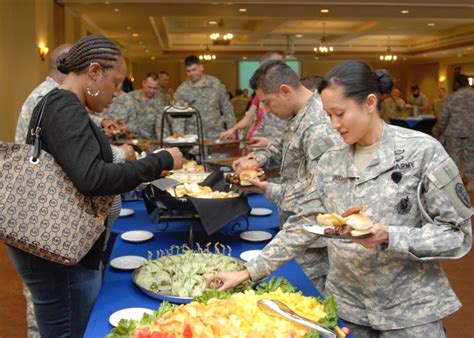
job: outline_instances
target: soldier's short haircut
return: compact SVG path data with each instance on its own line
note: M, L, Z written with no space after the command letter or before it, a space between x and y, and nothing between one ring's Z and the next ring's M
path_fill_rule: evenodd
M145 80L149 78L153 80L153 81L157 81L158 79L158 74L155 72L148 72L146 75Z
M359 103L364 103L370 94L375 94L377 98L377 107L380 112L382 105L381 94L390 93L393 87L393 82L388 71L384 69L374 71L370 66L363 62L350 60L337 65L327 73L319 88L320 94L325 88L338 87L342 87L345 97L354 99Z
M260 59L260 64L262 64L272 60L279 60L284 61L284 57L279 53L275 52L266 52Z
M460 74L456 74L455 78L455 82L457 82L461 88L469 86L469 82L468 77L464 74L458 73Z
M101 35L90 35L81 39L73 45L69 51L59 56L57 60L57 69L61 72L65 74L72 72L79 73L86 69L90 64L95 62L101 65L103 69L113 68L113 62L117 61L122 55L121 51L115 43Z
M301 84L307 88L308 89L313 91L318 89L320 87L321 83L324 79L323 77L319 75L314 74L301 78L300 80Z
M253 90L260 89L266 94L270 93L275 94L279 93L279 89L282 84L284 84L296 89L301 86L298 76L286 63L280 60L272 60L260 65L253 75L250 80L250 86Z
M167 71L163 70L162 70L158 72L158 75L168 75L169 77L169 73Z
M191 66L195 64L201 64L201 62L197 56L195 55L191 55L187 57L186 58L184 62L185 66L187 67Z

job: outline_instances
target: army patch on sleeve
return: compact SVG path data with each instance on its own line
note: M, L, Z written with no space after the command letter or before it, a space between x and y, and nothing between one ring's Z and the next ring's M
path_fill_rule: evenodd
M467 208L471 208L471 204L469 196L463 184L461 183L457 183L455 186L455 192L458 197L461 201Z

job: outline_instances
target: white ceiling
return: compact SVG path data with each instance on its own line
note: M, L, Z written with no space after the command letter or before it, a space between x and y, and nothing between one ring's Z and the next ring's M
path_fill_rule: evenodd
M297 57L314 57L313 47L319 44L325 21L327 40L336 50L335 55L376 55L386 50L388 35L393 52L410 57L418 57L429 54L453 54L471 51L474 44L474 0L453 0L453 4L446 0L400 2L391 0L383 1L344 1L338 0L328 1L236 1L232 2L214 1L171 1L149 0L134 1L116 0L104 1L82 0L61 0L67 10L74 11L103 34L117 41L131 58L167 58L202 52L209 45L213 52L225 57L237 57L259 55L266 51L286 51L287 37L291 37ZM209 34L217 31L223 33L232 32L235 36L230 46L211 46ZM223 19L223 28L209 23ZM329 13L321 13L321 9L329 9ZM408 10L409 14L402 14L401 10ZM244 7L247 12L239 12Z

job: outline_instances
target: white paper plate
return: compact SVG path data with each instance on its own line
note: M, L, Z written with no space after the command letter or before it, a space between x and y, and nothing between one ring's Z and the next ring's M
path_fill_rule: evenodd
M122 217L129 216L134 214L134 210L132 209L123 208L120 210L119 217Z
M110 261L110 265L115 268L117 269L126 270L133 270L139 267L144 263L148 260L147 259L141 256L122 256L114 258Z
M141 242L146 241L150 239L154 236L152 232L140 230L133 230L135 231L130 231L122 233L121 238L126 241L133 242Z
M267 208L252 208L250 212L250 215L257 216L267 216L272 214L272 210Z
M245 240L254 242L265 241L270 239L273 237L271 233L264 231L257 230L255 231L247 231L240 233L240 237Z
M243 260L248 262L249 261L258 256L262 250L247 250L249 251L245 251L240 254L240 258Z
M117 311L112 314L109 318L109 322L112 326L116 327L121 319L129 319L140 320L145 312L149 314L153 313L153 309L143 308L126 308Z

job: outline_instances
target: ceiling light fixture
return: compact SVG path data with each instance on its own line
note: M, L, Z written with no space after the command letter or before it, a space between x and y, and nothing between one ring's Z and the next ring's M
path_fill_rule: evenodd
M397 55L393 54L392 53L390 45L390 36L388 36L388 42L387 47L386 54L380 55L379 59L382 61L389 62L393 62L397 61L398 58Z
M323 29L322 38L321 38L319 47L314 47L313 50L315 53L322 54L329 54L333 52L334 50L334 48L332 46L328 45L326 41L325 26L325 22L323 22Z
M147 49L144 51L147 53L151 52Z
M296 36L296 38L301 38L304 36L302 34L298 34L294 36Z
M133 33L132 35L133 37L137 37L140 35L137 33Z
M213 53L212 55L208 46L207 46L203 54L199 55L199 59L202 61L211 61L216 59L216 57Z
M323 13L329 13L329 9L321 9L320 12Z
M247 57L245 56L242 57L243 60L247 60Z
M239 12L247 12L247 9L245 8L239 8Z
M209 23L207 24L212 25L217 25L217 21L212 20L207 22Z
M155 60L156 58L157 57L153 56L152 55L151 60Z
M401 14L408 14L409 12L409 10L403 10L402 9Z
M115 12L119 12L121 10L119 8L115 8L114 10Z
M435 27L435 23L428 23L427 26L433 27L434 25Z
M131 30L133 28L131 26L127 26L126 28L127 30Z
M230 43L233 38L233 34L231 33L227 33L222 35L219 33L212 33L210 36L213 45L230 45Z
M232 38L233 40L234 35L232 33L226 32L228 33L221 33L217 32L210 34L210 36L209 36L212 41L212 45L221 45L226 46L230 45ZM223 19L219 19L218 26L221 28L219 29L223 31L224 23Z

